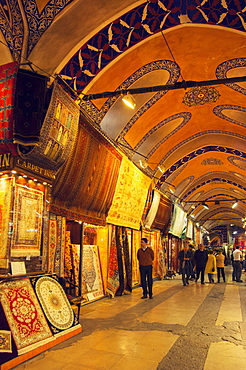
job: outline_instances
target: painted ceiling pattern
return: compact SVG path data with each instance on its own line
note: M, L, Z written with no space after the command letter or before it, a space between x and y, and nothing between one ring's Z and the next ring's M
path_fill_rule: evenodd
M80 108L99 130L113 142L140 168L140 158L148 159L148 166L142 171L157 178L156 187L167 194L168 182L175 187L175 196L169 194L171 199L204 201L212 196L219 197L246 197L245 173L246 169L246 108L245 104L246 82L221 85L211 88L162 91L135 96L136 110L126 112L119 96L88 101L82 99L83 94L93 94L104 91L111 91L165 84L174 84L183 80L201 81L246 75L246 7L245 0L153 0L119 3L112 0L102 0L102 9L97 9L98 2L93 0L87 4L81 0L0 0L0 24L1 36L0 51L7 46L10 60L30 62L49 74L58 73L74 92L73 97L81 96ZM74 29L65 41L60 37L58 24L62 20ZM199 205L193 213L197 219L206 212ZM242 199L237 212L246 215L246 205ZM220 205L218 211L226 214L228 207ZM45 45L45 36L52 41L49 46ZM184 202L186 210L190 211L192 205ZM158 168L160 164L165 168L162 174ZM209 219L210 228L216 225ZM63 28L61 35L66 35ZM78 18L74 17L77 10Z
M61 73L65 79L68 76L73 78L73 81L67 81L77 92L81 92L94 76L111 61L120 54L149 36L166 29L172 27L182 24L184 18L186 23L191 22L229 27L244 31L246 26L246 9L243 1L215 1L211 0L207 1L190 0L188 5L186 1L172 1L150 0L126 13L125 15L106 26L86 43L74 56L67 64ZM237 8L235 12L235 4Z

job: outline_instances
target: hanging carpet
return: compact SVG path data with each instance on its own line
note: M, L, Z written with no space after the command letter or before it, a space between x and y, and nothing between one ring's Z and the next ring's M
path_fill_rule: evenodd
M25 145L38 145L40 132L44 117L45 99L46 87L48 78L47 77L28 70L23 70L19 69L17 76L15 101L14 118L14 143Z
M39 140L39 146L27 146L19 145L18 147L20 155L23 159L28 160L40 167L52 170L58 170L67 159L70 158L77 137L79 116L79 107L61 87L56 81L55 81L49 106L40 131Z
M149 188L151 181L151 179L141 172L130 160L123 158L121 165L116 188L114 196L112 205L108 213L107 222L116 225L128 227L135 229L139 229Z
M59 172L54 182L52 189L52 203L51 208L53 212L71 218L71 211L76 213L75 219L95 224L105 224L106 216L111 205L115 189L122 157L116 150L95 128L81 120L79 129L78 138L74 151L71 157L65 164Z
M120 286L119 273L118 258L117 254L116 237L116 227L112 225L112 231L110 248L109 259L108 273L107 286L106 290L109 295L114 297L117 291Z
M19 354L24 353L38 347L45 342L51 340L52 334L47 323L32 287L30 283L29 279L22 279L20 280L16 280L5 282L0 285L0 297L2 306L11 330ZM40 341L45 341L41 343Z
M0 98L0 154L5 154L4 165L5 163L6 167L10 166L9 158L5 153L11 153L12 156L18 156L17 145L13 143L13 123L14 105L14 101L16 85L18 66L18 62L12 62L7 64L0 66L0 89L1 93Z
M158 209L160 203L161 195L158 191L154 190L154 194L150 209L149 210L148 214L147 214L145 222L144 221L144 226L149 229L151 228L154 221L155 220Z
M160 200L159 202L158 209L151 227L153 229L157 229L162 231L165 232L169 224L171 216L172 208L172 202L167 198L161 194Z

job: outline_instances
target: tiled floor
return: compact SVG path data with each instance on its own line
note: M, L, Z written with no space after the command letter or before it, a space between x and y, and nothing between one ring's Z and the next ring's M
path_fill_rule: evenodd
M141 288L134 289L131 295L126 295L112 299L106 298L82 307L80 319L83 328L83 332L40 355L20 365L15 369L22 370L67 370L90 369L135 370L174 369L237 370L246 369L246 288L245 283L235 283L231 281L228 266L228 283L202 285L191 281L189 286L183 287L179 275L174 280L154 281L154 300L141 300Z

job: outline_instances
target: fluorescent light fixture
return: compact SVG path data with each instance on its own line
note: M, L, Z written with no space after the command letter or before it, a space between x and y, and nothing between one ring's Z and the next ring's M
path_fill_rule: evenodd
M238 204L237 199L232 205L233 210Z
M175 186L171 184L170 183L168 188L171 193L174 194L175 190Z
M162 165L158 165L158 168L161 173L164 173L165 171L165 167Z
M234 231L233 234L237 234L237 231Z
M128 94L123 96L122 100L126 106L127 105L129 108L134 109L136 106L136 102L134 97L129 93Z
M203 201L202 205L205 209L209 209L209 206L204 202Z
M147 160L143 159L140 159L139 161L140 167L142 167L144 169L148 167L148 163Z

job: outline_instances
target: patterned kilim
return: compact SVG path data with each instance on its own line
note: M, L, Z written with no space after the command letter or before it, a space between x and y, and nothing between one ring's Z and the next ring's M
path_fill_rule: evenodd
M18 155L17 150L17 145L13 143L13 123L14 101L15 92L18 67L17 62L13 62L0 66L0 89L1 93L0 98L0 154L11 152L10 153L14 156Z
M15 342L18 349L19 354L37 347L40 345L39 341L46 340L50 340L52 334L46 321L35 294L31 285L29 279L20 279L22 280L17 280L6 282L0 285L0 292L1 302Z
M0 352L3 352L12 353L12 346L11 331L5 330L0 330Z
M65 240L66 224L66 220L65 218L61 216L57 216L57 225L58 229L57 236L57 244L55 257L54 266L54 272L59 276L64 276L64 262L65 244Z
M150 229L151 228L156 216L158 209L161 197L161 194L157 191L155 189L154 193L153 200L150 208L145 221L144 225L145 227Z
M164 245L163 245L160 233L158 233L157 240L157 257L156 259L158 264L157 267L157 275L160 280L163 280L166 273L165 256Z
M70 279L71 277L71 269L73 272L73 279L74 279L73 283L78 286L79 284L79 272L80 260L80 256L77 249L77 245L71 244L70 231L66 231L66 242L65 246L64 263L64 276ZM78 294L78 290L76 287L76 294Z
M78 323L70 304L61 285L59 283L55 278L48 276L44 276L40 277L36 277L30 279L35 289L36 293L42 308L54 334L57 334L73 327Z
M82 296L86 295L88 300L93 300L104 296L103 286L102 282L102 278L100 262L98 250L98 247L94 245L83 245L83 249L82 272L82 280L84 278L86 291L82 291Z
M120 286L119 275L118 259L117 255L116 238L116 227L112 225L112 232L110 249L109 262L108 273L107 286L106 290L109 295L114 297L117 291Z
M138 262L137 257L137 252L140 247L140 232L135 230L133 230L133 234L132 253L132 282L133 286L139 284L140 281L139 270Z
M171 215L172 207L172 202L167 198L162 195L161 196L158 209L154 220L152 224L152 229L158 229L163 231L164 232L165 232L169 224Z
M55 81L51 99L47 113L40 132L40 140L39 138L40 145L27 149L29 148L18 146L22 157L31 161L39 166L53 170L59 169L64 162L70 157L77 137L79 116L79 108L77 105L59 85Z
M41 232L42 222L43 200L43 193L40 191L32 189L16 184L15 192L14 211L14 229L13 242L11 252L11 256L17 257L22 256L40 256L40 246Z
M122 253L123 260L124 264L125 274L125 279L124 290L130 292L132 291L132 270L130 252L130 246L128 242L127 231L127 229L123 227L122 228L122 241L123 249L121 249Z
M8 268L9 248L9 224L10 220L11 200L12 196L13 178L1 178L0 181L0 268Z
M140 224L149 187L151 180L136 167L130 160L123 158L120 169L119 175L115 192L112 205L108 213L107 222L112 224L117 225L138 229L140 228Z
M55 256L57 244L57 221L54 219L50 219L49 222L49 228L48 247L48 273L53 273L54 271L54 266Z
M122 158L113 146L107 142L105 138L94 128L88 124L80 123L78 138L72 157L65 164L62 169L58 174L52 188L52 204L61 208L61 215L65 216L63 210L71 211L75 212L81 215L81 219L94 224L105 224L106 216L112 202L120 166L121 158Z

